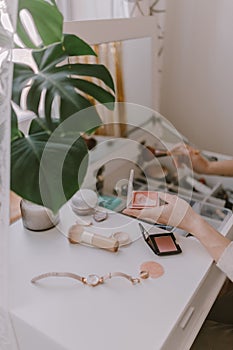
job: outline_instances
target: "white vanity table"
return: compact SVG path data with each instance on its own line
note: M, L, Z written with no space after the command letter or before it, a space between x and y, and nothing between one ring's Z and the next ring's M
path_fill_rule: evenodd
M126 231L134 242L130 245L122 247L115 253L81 245L73 245L68 242L66 235L70 226L78 219L67 203L61 210L60 226L44 232L34 232L24 229L20 219L10 227L9 245L10 249L9 278L10 302L10 314L20 350L48 350L105 349L116 350L120 349L175 350L188 350L200 329L225 280L225 276L215 265L203 246L193 237L186 237L175 232L178 242L182 249L182 254L163 257L156 256L145 243L141 236L138 221L115 212L110 212L107 220L87 229L110 236L115 231ZM78 281L65 278L52 278L43 280L34 285L30 283L31 279L39 274L53 271L58 272L72 272L85 277L90 274L105 275L110 272L120 271L138 278L140 265L144 262L152 260L159 263L164 267L165 273L161 278L143 280L137 285L132 285L130 281L117 277L95 287L84 285ZM233 238L233 217L230 213L219 227L221 234ZM101 162L97 159L89 167L93 178L93 171L104 163L104 154ZM119 174L116 170L117 162L107 170L115 175ZM224 177L224 185L232 188L232 179ZM110 157L118 159L117 154L110 152ZM218 178L212 177L213 187ZM115 151L122 153L121 148ZM134 157L138 157L133 150ZM108 176L113 179L109 172Z
M156 256L147 246L141 237L138 221L118 213L111 213L105 222L98 224L100 232L127 231L135 241L130 245L121 248L116 254L82 245L71 245L64 234L77 218L65 206L61 212L61 233L57 228L37 233L25 230L20 219L10 227L9 246L9 281L10 301L9 310L19 350L75 350L79 349L86 350L94 349L101 350L142 350L188 350L202 325L225 280L225 275L219 271L206 251L195 238L177 235L177 240L183 250L182 254L163 257ZM139 285L132 285L127 279L115 278L95 287L89 287L77 281L66 278L44 280L35 285L29 282L34 276L50 271L73 272L85 277L89 274L105 275L109 272L120 271L137 277L141 263L152 260L158 262L164 267L165 273L161 278L143 280ZM104 23L80 23L78 27L71 24L65 26L66 32L77 33L90 43L101 42L103 37L108 41L150 36L153 40L156 35L153 18L142 18L139 27L137 19L132 21L132 28L127 27L127 21L121 21L121 26L116 20L117 30L107 31ZM222 234L233 238L233 217L230 218L221 229ZM156 107L158 98L153 82L152 89L155 93L153 101ZM155 81L157 74L156 66L153 66L152 75ZM152 40L152 53L155 57L155 44ZM131 156L128 148L128 158L133 159L134 149ZM96 163L91 170L92 177L97 165ZM99 166L104 163L102 157ZM111 152L110 158L114 158Z
M10 313L18 344L20 350L39 350L43 349L56 350L60 349L73 350L79 348L83 350L96 349L126 349L171 350L189 349L217 295L225 279L224 275L218 270L205 250L195 238L178 236L178 242L183 250L182 254L172 256L158 257L147 247L140 235L137 220L113 212L106 221L99 225L106 231L128 231L136 239L131 245L123 247L116 253L109 252L80 245L71 245L65 236L55 228L45 232L37 233L24 230L21 219L11 226L10 235L10 262L9 267ZM77 281L66 278L52 278L41 281L35 285L30 283L31 278L42 273L52 271L64 271L73 272L83 276L93 273L100 275L115 271L121 271L137 277L141 263L150 260L158 262L164 267L165 273L161 278L143 280L139 285L133 285L124 278L116 278L96 287L89 287ZM64 232L75 220L75 215L64 208L61 213L62 228ZM232 235L233 218L230 218L222 230L223 235Z
M81 245L71 245L65 236L70 226L74 224L77 218L67 204L61 209L60 231L56 228L41 233L30 232L23 228L21 220L11 226L9 239L10 255L9 270L10 314L18 344L20 350L75 350L79 348L83 350L96 349L126 350L130 349L165 350L188 350L200 329L225 280L225 276L215 265L203 246L194 237L185 237L176 232L177 240L182 249L182 254L163 257L156 256L145 243L141 236L138 221L115 212L110 213L107 220L87 229L109 235L117 231L126 231L134 241L131 245L121 247L117 254ZM114 148L114 142L103 142L105 149L100 147L101 157L95 157L89 167L90 179L87 181L92 187L95 171L104 164L110 164L105 173L105 180L112 190L119 174L119 179L127 178L128 170L121 162L127 148L127 161L137 164L139 144L141 140L138 136L136 141L124 139L117 140L117 147ZM164 267L165 273L161 278L143 280L139 285L132 285L128 280L117 277L95 287L84 285L78 281L65 278L50 278L34 284L29 283L33 277L46 272L72 272L85 277L90 274L105 275L110 272L120 271L138 277L140 265L144 262L152 260L158 262ZM219 228L223 235L233 238L233 217L231 213ZM219 177L210 177L207 182L213 187L220 181ZM232 179L224 177L223 185L232 188ZM210 198L204 197L203 201L208 203ZM123 175L122 170L127 171Z

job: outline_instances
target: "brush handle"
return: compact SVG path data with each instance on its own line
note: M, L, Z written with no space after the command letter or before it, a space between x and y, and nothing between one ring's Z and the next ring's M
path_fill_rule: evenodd
M166 156L170 156L171 155L170 151L166 150L156 149L150 146L145 147L142 152L143 157L146 161L150 161L151 160L155 157L157 158Z

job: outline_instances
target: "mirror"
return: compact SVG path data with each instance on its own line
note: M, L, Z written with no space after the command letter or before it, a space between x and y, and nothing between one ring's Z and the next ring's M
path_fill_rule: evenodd
M115 42L100 44L98 46L99 61L107 66L110 70L113 76L116 85L117 99L118 102L125 102L134 103L151 108L153 108L152 99L152 82L151 78L152 74L152 63L151 40L150 38L139 38L137 39L127 40ZM103 53L107 53L107 57L104 57Z
M65 24L65 32L77 34L92 45L98 56L97 63L103 63L111 71L116 87L116 98L117 102L114 112L109 112L101 106L97 107L105 125L93 136L97 138L97 145L90 153L90 166L84 187L97 187L100 193L102 189L101 179L105 177L103 193L109 195L119 188L118 182L128 177L129 169L126 163L131 167L136 164L137 177L143 172L148 164L142 159L141 152L148 145L158 148L169 148L171 144L178 143L181 137L174 127L157 112L159 96L157 88L159 79L158 70L158 42L156 28L156 22L153 17L113 20L79 22L69 22ZM167 160L164 166L161 161L154 160L155 176L160 178L162 182L166 181L164 172L167 167L173 167L172 160ZM84 62L88 63L87 58L83 58ZM93 63L93 57L89 58Z
M105 64L111 72L115 82L117 94L117 101L145 107L132 115L126 110L130 107L118 103L113 114L102 109L100 114L106 126L98 130L98 134L104 136L123 137L136 136L135 127L147 127L151 132L151 126L158 125L157 121L161 118L157 113L155 117L155 111L159 110L159 98L158 83L159 79L158 48L159 47L157 31L157 23L155 17L142 17L140 18L85 21L78 21L66 22L64 25L64 31L68 33L75 34L79 36L93 46L98 56L98 62ZM159 133L161 133L161 129L167 129L164 121L159 125ZM168 139L174 138L173 132L166 132Z
M141 18L79 22L70 22L65 24L65 31L79 36L94 46L99 57L99 61L107 66L112 73L116 86L118 102L115 107L114 113L107 115L105 110L99 110L105 124L103 128L99 128L98 135L94 135L98 143L90 152L90 161L87 176L82 186L96 190L103 201L103 206L114 211L120 211L126 206L127 186L130 171L133 167L135 171L134 184L134 189L151 190L160 190L178 194L193 204L197 201L204 201L222 206L222 199L196 191L189 179L193 176L189 160L181 159L182 167L176 166L176 159L171 155L160 158L146 159L143 154L148 145L156 150L169 150L176 144L180 142L190 143L184 136L180 134L172 124L158 113L159 102L158 45L157 27L156 20L152 17Z
M118 67L117 72L121 71L124 78L125 100L120 95L120 102L124 101L136 103L158 110L158 92L156 87L159 79L158 74L158 61L157 56L159 44L157 34L157 23L155 17L144 17L140 18L120 19L83 21L74 21L64 23L64 32L77 35L90 44L94 46L99 57L99 61L105 63L113 74L113 78L115 75L115 68ZM116 84L121 85L120 76L118 76L118 81L115 80ZM145 93L141 92L144 84ZM132 84L134 84L132 92L131 90ZM117 60L113 65L114 59ZM105 57L103 62L103 55Z
M107 136L126 137L128 132L127 127L129 120L127 116L125 102L147 107L153 109L152 82L152 58L151 37L140 38L103 43L92 45L97 57L91 56L72 58L71 62L86 63L95 63L102 64L107 67L110 72L114 81L116 94L115 93L116 101L122 103L115 107L114 111L110 111L102 106L98 105L98 101L94 101L97 109L105 126L101 128L96 133ZM143 122L141 116L134 115L134 124L139 125ZM94 84L97 78L91 79Z

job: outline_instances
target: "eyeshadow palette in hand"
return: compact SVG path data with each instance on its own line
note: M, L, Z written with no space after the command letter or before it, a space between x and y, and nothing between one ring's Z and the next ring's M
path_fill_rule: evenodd
M130 208L135 208L139 209L146 208L154 207L158 205L158 193L154 191L133 191L132 194L132 199L131 203Z
M134 191L133 189L133 185L134 171L135 170L131 169L128 183L127 196L127 207L130 208L140 209L147 208L151 208L155 207L159 205L159 201L158 194L156 191Z

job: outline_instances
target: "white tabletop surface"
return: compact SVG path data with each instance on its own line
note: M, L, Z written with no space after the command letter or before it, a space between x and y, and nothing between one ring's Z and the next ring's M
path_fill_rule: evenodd
M10 310L21 350L26 350L33 346L33 350L41 349L40 343L35 341L29 335L26 342L19 330L23 330L22 323L35 332L52 344L56 344L55 349L77 350L104 349L109 350L140 349L155 350L160 349L174 327L180 319L187 305L208 272L212 264L212 260L205 250L195 238L178 237L178 242L183 250L182 254L163 257L156 256L141 238L137 220L116 213L109 215L108 219L98 226L105 227L104 231L97 228L98 232L110 234L116 231L125 231L131 234L136 240L130 245L120 248L118 252L114 253L82 245L71 245L65 236L55 228L48 231L36 233L23 228L21 220L11 226L10 239L10 262L9 266L10 292ZM157 279L148 279L137 285L132 285L128 280L118 277L96 287L89 287L77 281L66 278L53 278L44 280L35 285L30 283L31 278L42 273L52 271L64 271L73 272L83 276L93 273L104 275L109 272L120 271L133 275L138 276L140 266L144 261L158 261L164 268L165 272L163 276ZM67 208L62 210L60 230L66 233L68 229L75 221L75 216Z

